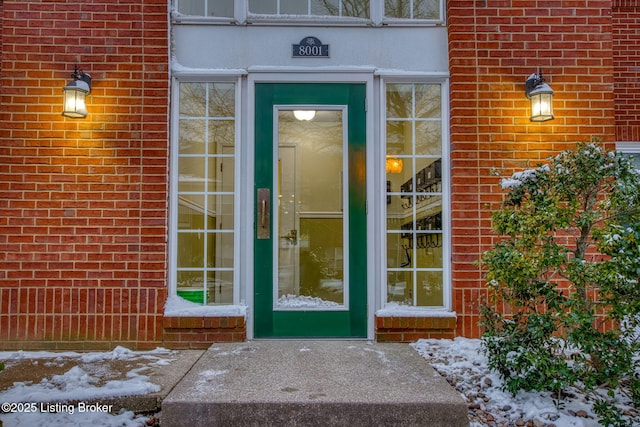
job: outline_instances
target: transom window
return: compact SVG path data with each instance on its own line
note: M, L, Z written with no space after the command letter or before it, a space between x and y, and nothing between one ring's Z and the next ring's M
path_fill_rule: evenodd
M387 302L410 306L443 307L445 303L443 248L445 240L443 222L443 195L441 84L415 84L399 83L386 85L386 115L385 126L386 148L386 182Z
M369 18L369 0L249 0L249 13L254 14L283 15L331 16L340 17L348 17Z
M329 17L339 19L361 20L365 22L373 21L377 24L385 23L389 24L407 22L440 23L443 17L443 0L174 0L174 10L182 18L187 17L204 17L226 21L233 20L240 22L269 19L288 20L310 20Z

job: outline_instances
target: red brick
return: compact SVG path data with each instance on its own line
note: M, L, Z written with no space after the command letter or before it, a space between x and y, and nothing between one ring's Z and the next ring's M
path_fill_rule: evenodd
M159 157L156 165L166 167L166 157L157 154L166 148L167 135L168 75L165 68L159 69L155 64L168 64L167 52L147 49L144 45L167 46L167 15L151 8L147 14L140 13L145 3L130 1L114 3L106 0L85 4L54 1L10 2L0 33L4 53L13 52L12 59L2 56L2 118L0 128L0 147L14 147L13 151L3 152L0 165L15 164L9 175L0 174L0 192L5 200L15 200L15 208L22 210L9 215L35 226L8 235L24 243L47 243L46 249L36 245L19 247L20 258L33 262L27 267L6 263L13 273L22 270L31 271L43 287L55 286L64 293L48 296L40 295L37 306L20 304L20 312L55 314L85 306L89 297L85 294L80 303L67 292L77 286L156 288L159 283L150 281L124 263L116 260L115 254L127 252L127 248L102 244L65 246L75 234L81 236L84 232L75 228L94 216L116 218L131 205L130 194L136 188L111 184L128 182L128 175L118 171L110 164L139 164L144 161L139 150L115 153L105 147L104 140L109 139L109 147L127 147L131 145L132 134L119 134L115 129L142 127L144 123L155 122L158 153L148 153ZM113 311L158 313L163 308L155 300L143 299L147 305L129 310L121 304L114 304L112 293L99 296L97 313L95 295L88 307L86 326L78 326L74 319L62 335L69 337L80 336L86 333L83 329L97 327L100 339L117 340L120 334L134 340L138 332L136 317L115 319L106 329L94 316ZM60 88L69 79L70 65L75 61L94 76L94 91L89 99L91 115L86 121L73 121L60 117ZM120 222L95 222L95 229L84 231L111 241L116 236L143 232L126 221ZM123 115L114 115L108 121L98 115L107 108L105 93L115 82L121 83L118 96L127 100L122 106ZM98 266L72 266L42 263L52 255L69 260L105 260ZM35 286L36 282L25 277L9 282L8 276L0 277L0 286ZM79 203L83 200L113 200L111 212ZM155 107L147 110L139 96L144 90L156 97ZM144 80L141 73L110 73L118 68L153 71ZM81 42L70 51L66 41L70 36ZM150 266L164 279L164 264ZM158 223L158 235L166 235L165 220ZM154 196L166 200L165 189L157 189ZM166 247L158 246L159 259L165 259ZM159 329L155 328L155 337L144 338L160 342ZM60 58L74 56L72 60L52 60L57 54ZM99 274L100 270L113 270L114 274ZM126 283L112 278L127 277ZM47 229L62 223L66 227ZM145 180L133 170L138 181ZM47 324L56 324L53 316ZM96 280L84 281L88 275ZM68 210L77 206L84 210ZM142 191L143 202L148 194Z

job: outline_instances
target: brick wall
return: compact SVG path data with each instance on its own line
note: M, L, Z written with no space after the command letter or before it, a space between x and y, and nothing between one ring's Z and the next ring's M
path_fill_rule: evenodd
M491 231L490 214L502 199L497 177L492 175L493 168L503 176L523 168L533 167L553 153L595 137L611 143L614 137L613 79L611 1L448 0L448 20L451 84L452 214L453 309L458 313L456 333L465 336L478 336L478 302L487 300L481 270L473 264L495 239ZM529 103L524 94L524 79L541 67L546 79L555 92L554 105L555 120L541 123L529 122Z
M198 340L197 334L208 333L215 326L163 322L162 309L166 294L168 63L167 0L104 0L69 2L65 0L3 0L0 33L0 348L108 348L121 343L133 348L157 346L164 338ZM557 151L594 137L607 141L638 139L637 13L635 0L616 0L612 13L612 1L451 0L447 1L451 82L452 208L454 310L459 314L455 326L457 335L478 336L477 301L487 298L481 270L473 264L495 239L490 230L490 212L502 200L493 168L505 175L517 169L531 167ZM89 118L76 120L61 117L62 87L67 83L75 62L93 77L93 90L89 100ZM540 67L555 92L555 121L531 124L524 89L525 78ZM397 332L393 320L379 320L378 333ZM435 325L407 325L408 333L431 331ZM235 323L230 332L225 325L223 332L243 336L242 326Z
M615 137L617 141L640 141L640 0L614 0L612 13L613 27L613 50L614 72L615 102L615 118L616 122Z
M167 0L102 0L88 1L44 0L3 0L0 111L0 348L109 348L121 343L132 348L157 346L162 340L162 312L166 291L168 69ZM62 91L76 63L93 77L93 90L88 100L89 116L85 119L62 118Z

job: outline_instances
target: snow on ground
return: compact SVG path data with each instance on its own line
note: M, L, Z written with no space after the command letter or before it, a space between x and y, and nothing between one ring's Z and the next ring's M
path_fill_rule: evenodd
M95 412L75 412L72 414L68 412L48 413L20 413L4 414L0 415L0 420L4 423L4 427L79 427L84 426L117 427L140 427L145 425L147 421L147 417L136 417L134 413L130 411L126 411L120 414L113 415Z
M116 415L109 414L109 405L90 403L109 398L137 395L144 395L159 391L161 387L150 382L144 371L153 366L163 366L171 362L165 357L171 354L170 350L161 349L145 352L135 352L123 347L118 347L109 352L93 352L87 353L34 351L0 352L0 358L7 366L25 359L44 359L54 361L46 363L54 363L69 360L77 361L77 365L60 375L54 375L50 378L44 378L38 383L16 382L12 387L0 392L0 421L4 422L4 427L37 426L67 427L93 425L98 426L138 427L143 425L149 420L145 417L136 417L132 411L123 411ZM135 361L143 361L143 367L130 369L126 374L126 378L101 381L99 373L93 372L89 367L105 361ZM55 399L56 403L50 403Z
M424 358L460 392L468 403L472 420L471 427L490 426L518 426L595 427L600 425L585 394L576 389L567 390L569 395L558 409L555 405L551 393L533 392L521 392L514 396L500 389L503 383L498 374L489 370L487 358L481 353L480 340L476 339L457 338L453 340L421 340L411 345ZM640 426L640 413L630 407L630 402L621 399L618 406L632 418L634 426Z
M560 408L556 407L550 393L522 392L515 396L501 390L502 380L487 368L487 358L480 351L480 340L457 338L453 340L421 340L411 345L462 394L469 404L472 427L493 426L516 426L595 427L599 425L586 397L579 390L569 390L570 396ZM147 417L138 417L130 410L113 416L94 408L82 408L79 402L108 397L131 395L132 391L143 394L157 390L157 386L149 381L140 368L130 370L125 379L108 381L103 384L98 383L96 374L87 369L75 366L63 374L47 378L36 384L17 383L12 387L0 393L0 403L22 403L21 412L5 413L0 412L0 419L6 427L38 426L57 427L103 426L108 427L139 427L145 425ZM123 360L144 359L146 366L160 366L169 363L165 357L170 350L159 349L149 352L134 352L121 346L110 352L77 353L73 352L56 353L48 352L0 352L0 359L8 365L22 359L32 359L71 358L81 364L98 363L105 360ZM44 402L52 394L76 402L57 408ZM620 407L637 420L634 426L640 426L640 414L622 401ZM226 373L216 371L207 373L213 376L222 375ZM27 414L26 409L35 411Z

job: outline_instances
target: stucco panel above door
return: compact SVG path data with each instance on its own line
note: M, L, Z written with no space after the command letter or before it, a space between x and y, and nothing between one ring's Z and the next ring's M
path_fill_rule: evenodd
M173 25L173 40L174 68L180 67L185 70L247 69L256 65L270 67L307 67L316 69L322 67L372 67L380 69L400 69L404 72L443 73L448 72L447 33L445 27L384 27L380 28L360 27L297 27ZM293 58L291 45L298 44L306 36L315 36L324 44L329 45L329 56L321 58Z

